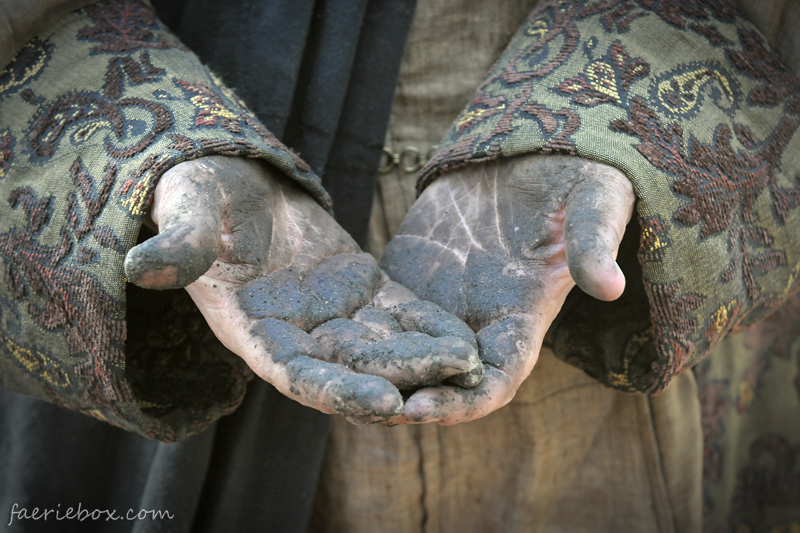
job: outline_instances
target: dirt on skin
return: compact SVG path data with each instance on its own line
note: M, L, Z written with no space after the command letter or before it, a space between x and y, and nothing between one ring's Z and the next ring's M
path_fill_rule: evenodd
M238 158L210 157L180 164L166 173L155 190L152 217L162 232L131 250L124 266L131 282L149 288L173 288L186 286L220 340L240 351L256 373L304 403L328 412L332 410L356 420L385 420L403 412L403 400L397 388L412 390L446 383L475 386L483 372L473 331L435 305L417 301L413 293L388 279L371 256L360 251L354 241L309 196L269 167Z
M618 169L574 156L534 155L478 164L449 172L428 186L411 209L384 253L381 266L391 278L411 289L417 296L434 303L462 320L476 333L486 377L473 389L454 389L451 394L428 398L426 403L444 415L451 410L447 423L469 419L472 413L484 412L478 404L493 401L490 410L503 406L511 397L533 367L544 335L574 284L595 297L609 301L620 295L625 281L614 260L618 245L633 209L635 198L630 181Z
M342 254L324 262L304 276L290 267L244 285L239 292L239 304L248 316L255 319L269 318L284 321L312 336L323 349L321 354L316 350L309 356L341 364L361 373L382 375L399 388L406 390L435 385L458 374L467 374L465 384L472 385L482 375L474 333L462 322L432 303L418 300L398 304L385 309L365 304L371 301L375 289L382 280L381 273L373 258L366 254Z

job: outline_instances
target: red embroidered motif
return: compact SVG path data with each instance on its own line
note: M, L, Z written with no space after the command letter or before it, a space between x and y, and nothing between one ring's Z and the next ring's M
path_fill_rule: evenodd
M630 29L630 23L637 18L645 15L644 11L635 9L634 4L631 0L602 0L601 2L583 8L579 14L582 19L604 11L608 11L601 19L606 30L611 31L624 32Z
M641 230L640 244L637 255L640 264L660 261L664 258L666 248L671 244L667 225L660 217L656 215L645 220L639 219Z
M800 80L792 74L777 54L771 53L767 50L761 38L755 32L740 30L739 35L746 52L740 52L730 48L727 53L732 62L741 70L755 77L767 81L766 85L752 90L748 97L751 102L761 105L773 106L788 102L788 109L794 113L800 113Z
M575 17L578 10L578 2L566 6L562 3L555 0L539 2L528 18L528 25L546 13L552 18L552 23L545 28L531 27L528 32L541 34L540 38L533 41L531 45L520 50L512 57L505 60L506 67L489 76L477 89L478 94L489 84L499 79L508 84L514 84L534 78L540 78L548 75L561 65L574 51L577 46L580 36L576 27L572 21ZM539 56L547 52L549 46L562 34L564 42L557 53L552 57L542 62ZM525 67L520 69L521 64Z
M90 404L114 408L115 401L131 401L132 395L121 373L124 362L123 345L126 333L122 304L109 296L98 282L86 272L70 265L68 259L73 248L81 239L77 237L78 231L84 238L92 233L97 212L107 201L108 188L105 184L95 193L92 179L82 169L82 164L78 160L73 167L72 175L88 213L78 226L76 233L62 231L61 243L55 246L44 245L38 241L38 235L50 221L52 197L39 199L30 188L15 189L9 199L12 208L21 207L27 215L27 226L0 235L0 251L7 265L6 280L15 298L19 299L26 294L26 287L46 300L44 309L32 303L28 309L32 318L45 330L63 330L68 341L71 356L83 361L75 366L74 373L84 382L84 400ZM76 217L75 210L67 216Z
M0 135L0 179L4 178L10 166L13 155L12 150L15 143L14 137L8 133Z
M646 14L642 7L654 13L663 20L676 27L683 29L687 27L709 38L713 41L721 36L712 26L702 26L696 21L706 21L712 16L718 20L725 22L731 22L735 16L733 8L724 0L603 0L595 4L584 7L577 16L584 18L607 11L602 18L606 30L622 32L627 31L632 21Z
M140 55L139 62L129 57L116 57L110 60L107 69L105 87L105 96L111 99L116 99L120 97L122 93L123 72L126 75L132 84L136 85L157 80L156 75L164 74L165 71L152 65L148 53L143 51ZM150 76L145 75L146 71Z
M234 112L212 88L202 83L193 83L179 80L175 82L186 91L191 101L198 110L195 120L195 127L213 127L219 125L234 134L240 134L242 130L240 123L241 113Z
M669 379L680 371L684 369L688 363L687 357L693 352L694 344L687 339L697 329L697 323L695 319L688 315L702 305L704 298L694 294L686 294L678 297L680 282L666 283L651 283L645 282L645 290L651 305L650 314L655 336L659 344L659 353L669 361L666 366L669 370L665 378Z

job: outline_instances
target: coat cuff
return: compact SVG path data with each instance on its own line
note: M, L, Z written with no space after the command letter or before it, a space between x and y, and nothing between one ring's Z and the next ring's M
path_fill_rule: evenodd
M600 303L585 295L572 295L547 337L558 355L610 386L628 391L656 392L664 388L675 374L697 363L726 336L767 316L797 289L800 270L800 134L800 84L756 30L724 0L709 2L687 0L679 3L646 1L604 2L542 0L525 23L421 173L418 190L443 173L471 163L538 152L578 155L620 168L634 184L641 235L638 250L644 305L628 297L614 303Z
M227 351L211 335L195 308L181 296L155 294L138 300L137 316L167 311L168 323L127 342L125 257L135 242L157 180L175 164L207 155L258 157L272 164L304 188L327 210L331 200L307 165L266 130L231 91L224 87L156 18L149 5L132 0L107 0L71 13L27 44L0 75L0 262L5 279L0 285L0 386L75 409L152 438L173 441L202 430L220 416L232 411L241 401L250 372L240 359Z

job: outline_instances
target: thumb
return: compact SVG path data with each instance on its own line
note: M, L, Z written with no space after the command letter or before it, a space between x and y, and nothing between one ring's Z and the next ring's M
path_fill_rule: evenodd
M615 261L620 243L633 212L635 197L631 182L618 170L607 165L592 162L587 164L581 169L583 180L570 191L565 210L564 231L566 258L570 274L577 285L588 294L603 301L611 301L621 297L625 287L625 277Z
M164 174L155 189L152 216L159 229L158 235L136 246L129 251L124 262L125 274L131 282L143 288L164 290L184 287L195 281L207 271L220 254L221 246L221 208L215 185L214 173L220 169L199 160L178 164Z

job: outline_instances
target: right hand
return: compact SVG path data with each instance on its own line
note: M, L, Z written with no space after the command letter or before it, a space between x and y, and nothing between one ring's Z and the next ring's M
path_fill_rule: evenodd
M617 168L573 156L534 155L469 166L444 175L431 184L412 207L384 254L382 265L392 278L464 320L477 334L481 358L485 365L485 377L478 387L467 389L445 385L422 389L406 402L404 414L392 423L436 422L443 425L467 422L486 415L509 403L536 363L544 335L558 313L568 293L576 284L591 296L608 301L618 298L625 288L625 277L614 260L625 229L632 215L635 198L631 182Z

